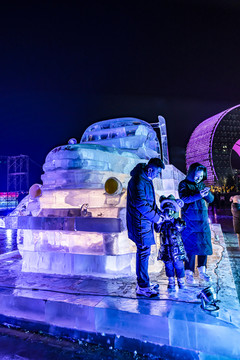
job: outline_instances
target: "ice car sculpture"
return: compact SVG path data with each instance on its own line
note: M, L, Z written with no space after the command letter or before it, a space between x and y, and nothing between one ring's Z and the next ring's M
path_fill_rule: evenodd
M42 177L42 195L39 199L40 211L37 216L18 216L15 221L9 217L6 222L13 222L18 229L18 247L23 259L22 271L78 275L87 273L108 276L116 276L129 275L135 271L135 244L128 239L126 225L126 190L130 172L138 162L147 162L149 158L161 156L161 145L152 126L146 122L135 118L121 118L102 121L91 125L84 133L79 144L73 139L67 144L53 149L47 156L43 167L44 173ZM172 165L166 165L162 178L153 180L157 195L173 193L177 196L177 188L179 181L183 179L183 174ZM153 248L153 255L149 265L158 272L163 264L155 261L156 255Z

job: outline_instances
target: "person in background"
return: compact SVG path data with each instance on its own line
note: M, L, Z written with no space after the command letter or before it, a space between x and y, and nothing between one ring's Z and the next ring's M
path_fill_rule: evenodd
M231 206L231 211L233 218L233 225L234 231L237 235L239 248L240 250L240 195L236 195L229 198L232 203Z
M207 178L207 171L205 167L199 163L194 163L190 165L186 178L179 183L179 197L184 201L184 205L182 209L182 218L186 223L186 227L182 232L182 237L186 252L189 260L185 262L186 283L191 284L195 284L194 274L195 266L195 256L198 255L198 271L200 279L201 279L208 283L211 281L210 277L206 274L207 256L212 254L211 233L209 224L207 203L211 203L214 199L214 196L211 192L209 187L205 186L204 182Z
M225 195L226 194L222 193L220 195L220 208L224 210L225 208Z
M181 236L181 231L186 227L186 223L179 216L179 210L183 207L184 203L181 199L176 199L172 194L167 197L163 196L160 197L160 208L163 212L165 218L164 222L160 225L155 225L156 232L160 232L160 247L158 256L158 260L162 260L164 262L166 275L168 278L168 288L171 290L175 290L175 272L177 277L178 287L182 290L185 286L184 279L185 275L184 264L184 260L187 260L187 256L184 247Z
M165 166L161 159L157 158L153 158L149 160L148 164L139 163L130 173L131 177L128 184L127 191L127 221L128 237L137 245L136 262L136 269L137 281L136 294L150 297L158 295L158 284L151 284L149 279L148 270L148 263L151 249L151 245L155 244L154 233L154 224L160 224L163 222L164 218L155 201L155 194L152 180L160 175Z

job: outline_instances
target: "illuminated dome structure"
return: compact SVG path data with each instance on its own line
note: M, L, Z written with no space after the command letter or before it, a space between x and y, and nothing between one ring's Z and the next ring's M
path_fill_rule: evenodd
M221 182L233 173L231 162L232 149L240 155L240 148L238 144L240 137L240 105L237 105L218 114L200 123L193 132L188 143L186 153L186 164L188 169L190 165L195 162L198 162L206 166L208 173L208 183L211 185Z

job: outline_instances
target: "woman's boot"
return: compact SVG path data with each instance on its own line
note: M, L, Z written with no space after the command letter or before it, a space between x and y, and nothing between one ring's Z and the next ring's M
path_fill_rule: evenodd
M190 285L195 285L196 283L196 282L193 276L193 272L190 270L185 270L185 275L186 283Z
M202 267L198 267L198 270L200 279L204 280L206 282L210 283L211 281L211 280L210 276L206 274L206 267L204 266L200 266Z

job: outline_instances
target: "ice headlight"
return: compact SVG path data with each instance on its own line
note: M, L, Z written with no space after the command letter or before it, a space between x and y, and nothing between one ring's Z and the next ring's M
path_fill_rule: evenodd
M105 183L105 192L110 195L117 195L121 193L122 191L122 185L120 181L116 178L114 177L110 177L112 178L108 178Z
M34 184L30 187L29 192L30 197L32 200L41 196L42 194L42 185L38 184Z

